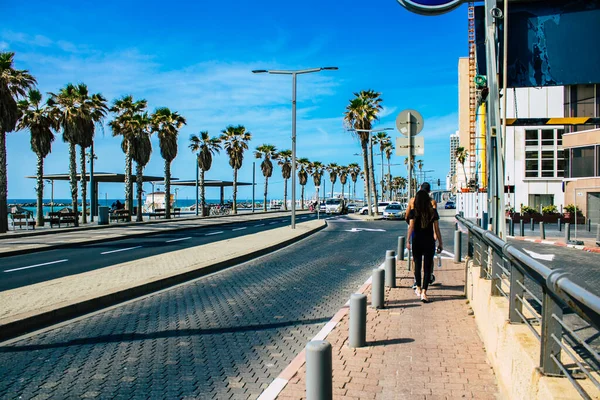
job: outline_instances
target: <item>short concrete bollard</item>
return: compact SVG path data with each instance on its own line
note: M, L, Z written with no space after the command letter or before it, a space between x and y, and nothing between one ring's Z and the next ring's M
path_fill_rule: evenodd
M521 219L519 222L520 234L521 237L525 236L524 230L525 232L524 225L524 220Z
M566 222L568 223L565 223L565 243L568 243L570 240L570 223Z
M371 307L379 309L384 308L385 297L384 299L384 288L385 270L378 268L372 270L372 289L371 296L372 298Z
M514 236L514 220L510 219L509 222L509 234L510 236Z
M562 230L562 221L560 217L559 216L557 223L558 227L558 231L561 232Z
M352 294L350 300L350 309L349 332L349 347L353 348L364 347L366 343L366 323L367 301L367 296L363 294Z
M455 231L454 234L454 262L456 263L461 263L462 236L461 232L459 231Z
M543 241L544 240L546 239L545 230L545 225L543 221L542 221L539 223L540 227L540 237Z
M387 287L394 288L396 287L396 261L395 256L391 257L390 256L386 256L384 267L385 271L385 284Z
M405 237L403 236L399 236L398 239L398 246L397 250L398 260L402 261L406 258L404 257L405 245Z
M533 233L534 230L535 222L532 216L530 219L530 229Z
M307 400L332 400L332 346L326 341L316 340L308 343L305 349L306 355L306 396Z

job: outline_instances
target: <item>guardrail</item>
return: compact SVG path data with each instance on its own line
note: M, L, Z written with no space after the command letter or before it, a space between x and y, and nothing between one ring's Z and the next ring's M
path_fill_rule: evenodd
M566 377L585 400L595 398L579 383L580 379L587 378L599 390L600 358L598 352L576 333L582 329L572 329L563 319L564 310L572 310L593 329L600 332L600 298L572 281L568 273L560 269L552 269L532 258L488 231L457 215L456 219L468 229L468 255L476 266L481 267L481 278L491 279L491 296L504 296L509 302L509 321L513 324L526 324L540 343L540 371L546 375ZM540 290L526 285L526 281L531 280L541 287L541 299L534 293Z

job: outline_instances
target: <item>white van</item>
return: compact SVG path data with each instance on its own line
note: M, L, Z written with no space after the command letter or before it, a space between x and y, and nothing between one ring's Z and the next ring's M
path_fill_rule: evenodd
M327 199L325 203L325 212L328 214L342 214L344 211L345 207L345 203L344 199L336 198L330 198L332 199Z

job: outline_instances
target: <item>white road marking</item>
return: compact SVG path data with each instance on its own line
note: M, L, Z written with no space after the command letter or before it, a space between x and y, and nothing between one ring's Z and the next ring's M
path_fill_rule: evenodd
M37 267L55 264L65 262L69 260L67 259L62 259L64 260L59 260L50 262L33 265L29 266L12 269L2 271L6 273L11 272L28 269Z
M445 254L451 257L452 257L456 256L454 254L449 252L445 250L442 250L442 254Z
M548 261L554 261L552 260L556 257L555 256L554 254L541 254L531 251L527 249L522 249L526 252L532 257L538 259Z
M219 231L217 232L213 232L205 234L205 236L214 235L224 233L224 231Z
M271 222L268 224L275 224L279 222L277 221L273 221L275 222Z
M114 253L119 252L140 248L144 246L136 246L134 247L126 248L115 250L103 252L101 253L102 255Z
M259 225L255 225L255 227L258 227L266 225L264 224L257 224Z
M191 237L186 237L182 238L179 238L166 241L166 243L170 243L180 241L191 239Z
M247 229L247 227L239 227L241 228L235 228L231 230L234 231L235 231Z
M351 230L347 230L345 231L352 232L368 231L373 232L384 232L387 230L381 229L380 229L362 228L352 228Z

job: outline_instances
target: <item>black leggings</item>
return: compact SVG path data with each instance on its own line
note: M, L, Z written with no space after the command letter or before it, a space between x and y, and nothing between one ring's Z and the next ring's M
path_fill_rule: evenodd
M435 253L435 242L426 244L413 242L413 247L412 251L415 264L415 270L414 272L416 285L426 290L429 285L433 268L433 261ZM423 274L423 281L421 286L421 272L422 268L424 269ZM424 263L422 260L424 257Z

